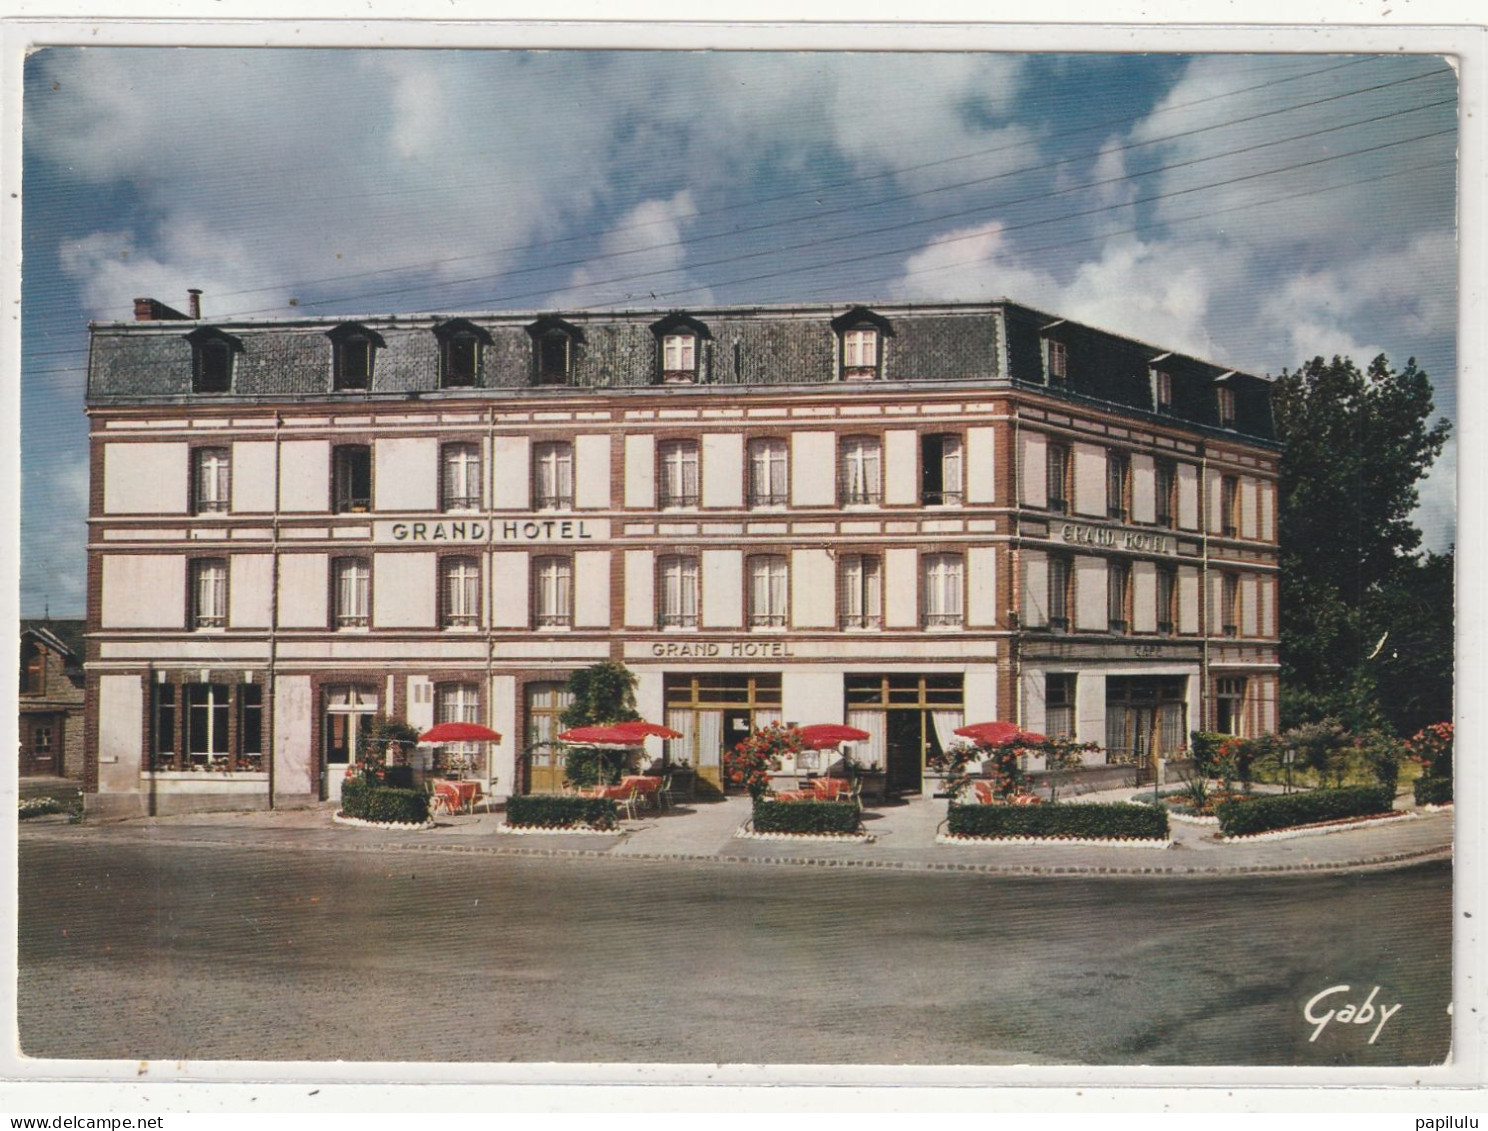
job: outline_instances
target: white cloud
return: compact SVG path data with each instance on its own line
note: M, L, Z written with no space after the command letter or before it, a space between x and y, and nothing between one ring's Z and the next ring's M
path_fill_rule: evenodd
M600 243L605 259L575 268L566 287L549 298L548 306L570 308L615 305L645 305L666 300L669 293L686 292L686 305L704 305L712 301L711 291L704 287L695 288L684 269L684 249L681 244L687 223L697 212L690 190L685 190L666 200L645 200L628 212Z

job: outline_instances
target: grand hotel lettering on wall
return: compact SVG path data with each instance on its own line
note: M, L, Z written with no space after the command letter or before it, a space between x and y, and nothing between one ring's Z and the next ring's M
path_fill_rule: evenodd
M381 543L416 544L481 544L497 542L518 543L586 541L609 538L609 523L605 520L583 519L533 519L503 520L470 519L466 520L408 521L380 521L374 524L374 541Z
M1107 549L1118 549L1136 552L1176 555L1178 551L1177 541L1175 537L1149 531L1097 526L1066 522L1058 527L1061 539L1068 543Z

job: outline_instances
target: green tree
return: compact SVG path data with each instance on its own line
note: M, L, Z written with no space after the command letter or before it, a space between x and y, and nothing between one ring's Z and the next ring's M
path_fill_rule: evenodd
M1377 728L1394 714L1395 688L1383 701L1380 692L1392 672L1380 659L1389 632L1410 630L1403 618L1419 571L1427 567L1438 584L1451 573L1419 558L1420 533L1411 519L1419 499L1418 485L1442 449L1451 428L1445 419L1429 422L1434 410L1430 379L1412 359L1397 372L1382 354L1363 373L1348 358L1316 359L1276 380L1273 402L1279 439L1286 445L1280 465L1279 503L1282 724L1287 727L1335 716L1354 732ZM1411 694L1423 702L1450 696L1451 667L1441 670L1439 648L1411 657L1425 668L1413 674L1420 684Z
M561 721L566 728L606 724L640 719L635 704L635 675L620 662L606 661L571 673L567 686L573 701L562 713Z

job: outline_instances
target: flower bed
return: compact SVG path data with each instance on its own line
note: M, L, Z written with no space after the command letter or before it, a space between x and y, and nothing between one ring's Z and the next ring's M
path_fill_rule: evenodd
M1393 808L1393 790L1385 787L1369 786L1322 790L1286 795L1259 796L1244 800L1223 802L1215 807L1222 835L1228 838L1252 835L1272 830L1324 823L1387 812Z
M1287 827L1241 836L1221 836L1217 838L1221 843L1247 843L1300 838L1353 830L1391 821L1412 819L1416 814L1402 811L1390 811L1371 814L1366 816Z
M506 823L507 828L561 831L616 831L618 824L618 807L613 799L584 797L556 794L513 795L507 802Z
M754 832L760 834L779 834L835 837L854 836L860 833L860 815L856 805L835 801L775 801L764 799L754 803L752 823Z
M407 822L378 821L348 816L342 811L335 812L332 817L333 823L355 828L391 831L422 831L435 828L436 824L431 820L426 820L420 823Z
M975 839L1027 839L1031 842L1050 839L1106 842L1136 840L1166 841L1170 835L1167 810L1151 806L1071 803L1022 807L993 805L950 805L946 835L952 838Z

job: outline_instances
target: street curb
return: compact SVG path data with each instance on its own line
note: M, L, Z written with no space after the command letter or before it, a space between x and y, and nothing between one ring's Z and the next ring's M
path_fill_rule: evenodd
M648 862L684 862L721 865L747 864L807 868L854 869L968 874L1033 878L1149 878L1161 876L1183 879L1220 879L1271 876L1282 877L1384 870L1453 857L1451 845L1345 861L1219 868L1169 865L1123 866L1021 864L985 864L977 862L884 860L802 856L749 856L724 853L616 853L578 848L548 848L456 843L373 843L361 838L337 844L304 844L286 840L252 845L256 848L284 851L436 854ZM151 836L140 843L172 847L242 847L230 840L161 836ZM75 826L51 826L68 830L60 835L37 829L28 839L61 841L82 839L104 841L116 839L101 830L82 830Z

